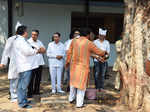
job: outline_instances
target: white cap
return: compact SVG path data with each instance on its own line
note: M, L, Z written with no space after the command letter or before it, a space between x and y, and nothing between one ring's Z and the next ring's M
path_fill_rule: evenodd
M104 29L99 28L99 34L102 35L106 36L107 32L107 30L102 30Z
M15 27L15 31L17 31L18 27L22 25L18 20Z

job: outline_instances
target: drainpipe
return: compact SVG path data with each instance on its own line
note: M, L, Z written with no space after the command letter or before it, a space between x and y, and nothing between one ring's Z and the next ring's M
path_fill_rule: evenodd
M13 24L12 26L13 22L13 0L7 0L8 6L8 38L12 36L13 34L12 30Z

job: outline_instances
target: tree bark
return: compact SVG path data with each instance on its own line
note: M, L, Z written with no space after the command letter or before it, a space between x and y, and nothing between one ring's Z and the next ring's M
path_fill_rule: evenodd
M144 62L148 55L150 50L150 20L149 16L150 10L150 1L148 0L124 0L125 6L124 28L123 44L122 46L121 61L120 67L121 75L121 79L123 83L123 86L121 92L121 102L128 105L133 112L149 112L150 110L150 106L147 105L150 101L150 95L149 90L150 82L149 77L145 72Z

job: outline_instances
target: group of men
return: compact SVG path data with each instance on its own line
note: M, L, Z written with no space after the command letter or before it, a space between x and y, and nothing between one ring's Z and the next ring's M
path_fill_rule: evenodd
M25 108L31 108L30 102L27 98L27 96L31 98L33 94L34 95L40 94L40 85L42 69L42 65L44 65L44 62L42 54L46 53L48 58L52 89L52 93L55 94L56 92L60 93L64 93L61 87L61 84L63 68L65 65L65 69L67 72L67 76L69 83L70 87L69 102L73 103L76 97L76 107L80 108L83 107L84 98L88 80L89 74L89 64L91 55L94 59L95 67L96 68L95 77L96 88L101 91L104 87L104 76L106 68L106 61L109 56L110 49L109 42L105 38L107 30L99 29L99 38L93 42L89 40L91 32L88 28L83 28L73 31L70 35L70 39L64 44L60 42L61 35L57 32L53 34L53 41L48 44L47 52L42 42L38 40L39 30L32 30L31 38L27 40L28 35L27 30L27 26L22 25L17 28L15 36L10 37L7 41L4 49L0 67L6 66L8 62L8 58L10 58L8 77L10 80L10 87L11 101L13 102L17 100L20 107ZM57 81L57 88L56 85L56 79Z
M19 25L16 29L16 34L8 39L5 46L3 53L1 62L0 66L1 68L7 65L8 61L8 59L10 59L8 75L8 79L10 80L10 90L11 102L15 102L18 101L18 105L22 108L31 108L32 106L28 105L32 102L27 100L27 95L30 96L35 95L40 93L40 85L41 77L42 65L44 65L44 62L42 54L46 52L46 50L42 42L37 39L39 32L38 30L32 30L32 34L31 38L27 40L28 36L27 29L27 27L23 25ZM27 93L28 90L28 95Z

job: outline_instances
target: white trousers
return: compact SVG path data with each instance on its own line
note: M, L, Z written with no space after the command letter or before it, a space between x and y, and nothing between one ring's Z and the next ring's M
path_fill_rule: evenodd
M10 79L10 89L11 101L13 101L17 100L17 91L18 79Z
M60 91L61 89L61 83L62 73L63 67L49 67L50 71L49 69L50 73L51 79L52 90L56 90L56 78L57 80L57 91Z
M84 98L85 94L85 90L81 90L77 88L75 88L72 86L70 86L70 90L69 101L70 102L74 100L75 100L76 97L76 107L79 107L83 106Z

